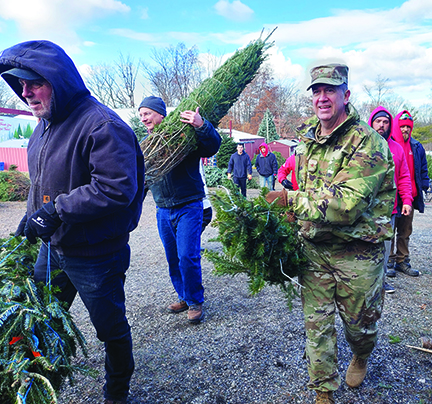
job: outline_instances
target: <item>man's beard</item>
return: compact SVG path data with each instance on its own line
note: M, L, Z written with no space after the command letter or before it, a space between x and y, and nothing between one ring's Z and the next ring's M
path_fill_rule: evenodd
M388 130L382 133L382 137L384 137L387 141L390 135L390 129L388 129Z

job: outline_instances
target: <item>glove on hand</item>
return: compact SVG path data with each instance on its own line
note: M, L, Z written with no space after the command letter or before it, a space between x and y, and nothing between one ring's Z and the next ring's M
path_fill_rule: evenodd
M289 180L285 179L280 183L282 184L284 188L291 190L293 190L293 185Z
M31 244L36 244L36 237L40 237L43 241L48 242L57 229L62 223L60 218L55 209L54 202L49 202L31 216L28 218L24 231L25 235Z
M26 225L27 219L27 213L26 213L21 220L15 233L15 237L22 236L24 235L24 230Z

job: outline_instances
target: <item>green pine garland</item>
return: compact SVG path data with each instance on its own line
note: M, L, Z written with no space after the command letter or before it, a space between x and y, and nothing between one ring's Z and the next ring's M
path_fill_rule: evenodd
M297 290L292 281L293 278L299 275L306 262L306 258L302 254L301 244L298 235L298 224L287 222L284 208L276 205L276 201L268 203L265 198L265 194L269 191L265 188L259 197L249 200L243 197L233 183L229 182L228 189L216 191L215 195L211 196L212 204L216 211L216 217L212 225L219 228L219 236L212 240L222 243L223 253L206 249L204 256L215 265L214 274L219 275L229 275L234 276L244 272L248 277L249 289L252 295L258 293L267 284L280 286L287 300L288 306L292 308L292 301L297 294Z
M246 87L253 79L257 73L260 66L267 58L265 51L274 44L267 42L271 34L265 39L259 39L251 43L243 49L239 50L220 67L214 72L213 76L205 80L186 98L182 100L178 107L165 118L141 144L146 164L146 184L150 185L158 180L170 171L177 165L192 151L196 148L196 140L195 131L193 127L180 121L180 113L186 110L195 110L198 106L200 114L216 127Z
M0 240L0 263L0 403L5 404L19 403L34 404L57 403L56 394L66 379L73 383L73 374L78 371L85 374L95 374L86 368L71 364L71 358L76 356L78 344L86 357L87 353L85 339L73 321L71 315L53 295L57 288L50 290L47 286L35 285L32 278L33 264L36 260L38 247L25 241L16 251L12 252L21 242L21 237L11 239L3 246L4 240Z

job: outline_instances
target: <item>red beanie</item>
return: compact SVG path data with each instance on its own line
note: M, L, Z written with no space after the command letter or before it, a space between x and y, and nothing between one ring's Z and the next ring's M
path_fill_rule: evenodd
M413 129L413 119L407 111L404 111L399 118L399 127L403 126L405 125L410 126L411 130Z

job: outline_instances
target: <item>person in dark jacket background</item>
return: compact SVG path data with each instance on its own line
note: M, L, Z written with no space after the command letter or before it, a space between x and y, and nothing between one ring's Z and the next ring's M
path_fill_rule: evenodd
M178 313L188 310L188 322L193 323L199 323L204 317L203 303L204 299L204 288L202 284L201 259L201 238L203 218L203 200L205 196L204 185L199 168L201 157L210 157L217 153L221 143L221 138L210 122L202 118L197 107L196 111L183 111L180 115L180 121L192 125L195 129L197 141L197 149L192 152L179 164L171 171L149 187L157 206L157 215L158 231L166 253L171 281L178 296L178 301L168 305L168 311L172 313ZM166 115L166 106L162 99L154 96L143 98L138 110L142 121L150 133L156 124L160 124Z
M60 287L59 299L71 306L77 291L88 310L99 339L104 342L106 355L104 395L106 404L126 403L130 381L134 368L130 327L126 318L124 286L125 274L130 262L129 234L139 223L144 195L144 160L134 132L114 112L91 96L73 62L62 48L49 41L28 41L4 50L0 57L0 74L40 120L28 144L29 173L31 181L26 213L18 227L16 235L25 235L32 244L39 238L43 241L35 267L35 282L46 280L48 256L51 261L51 271L58 269L63 271L51 281Z
M248 154L244 152L244 145L240 143L237 146L237 152L233 153L230 158L228 165L227 175L230 180L232 176L234 183L238 185L240 188L242 195L246 197L246 181L252 179L252 167L250 158Z
M278 171L278 165L276 157L273 153L269 151L268 145L264 142L259 146L260 153L257 155L255 164L257 171L260 176L260 186L263 187L267 186L268 190L274 190L274 179L276 178Z
M392 241L391 251L388 264L388 267L392 267L396 270L411 276L419 276L419 271L411 267L409 247L409 239L412 233L412 226L414 213L414 209L418 210L420 213L424 213L424 202L423 191L428 189L429 185L429 181L426 156L425 151L421 143L411 137L413 126L413 119L411 115L407 110L403 110L393 120L391 137L403 148L411 178L411 185L413 201L412 210L409 215L403 215L396 218L395 227L395 236Z

